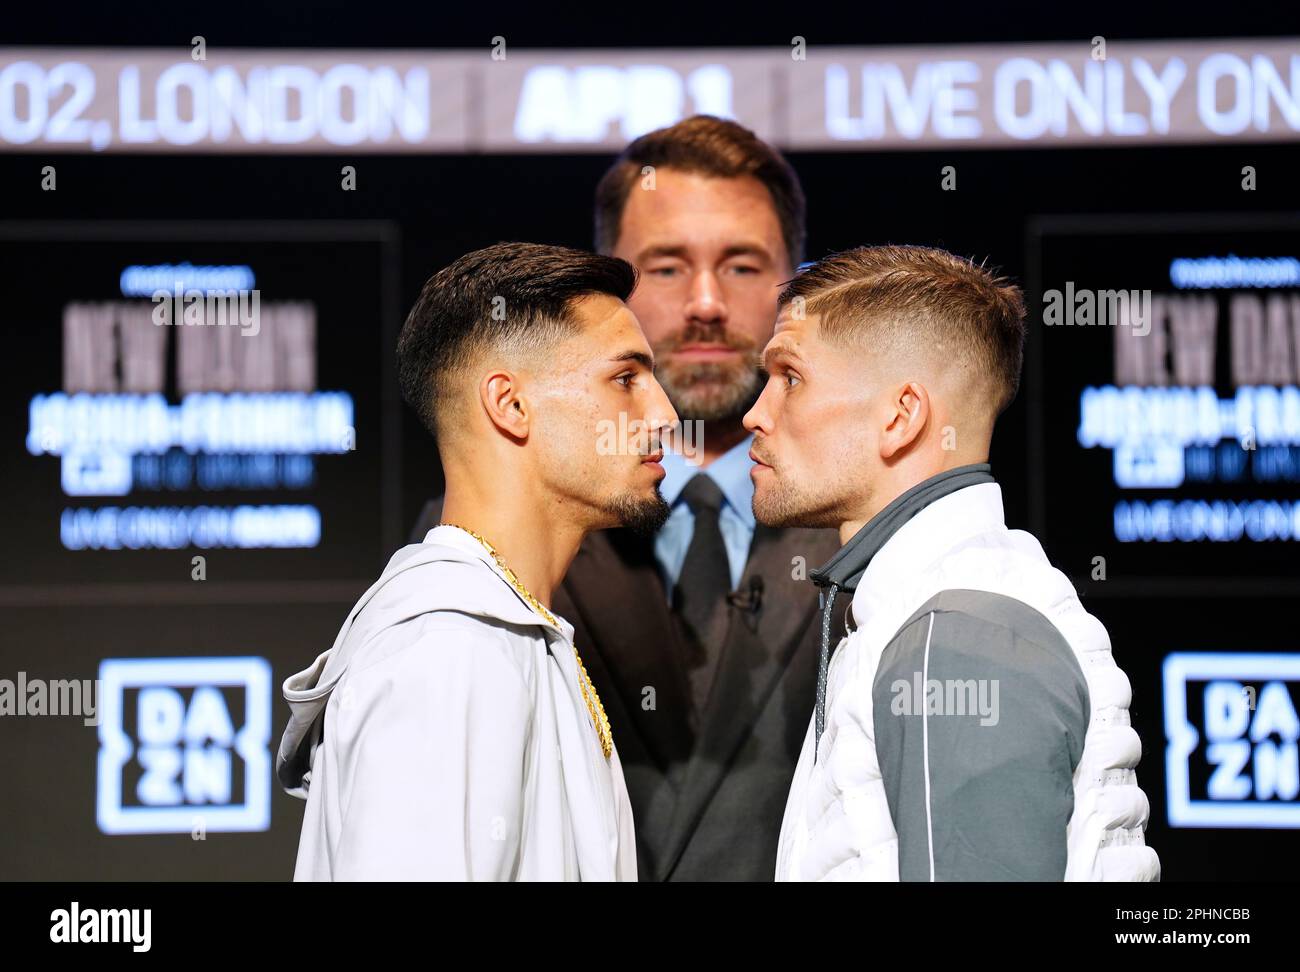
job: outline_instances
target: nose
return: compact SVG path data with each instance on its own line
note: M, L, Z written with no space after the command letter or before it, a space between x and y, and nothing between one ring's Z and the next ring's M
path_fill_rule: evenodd
M727 310L721 287L717 278L711 271L703 271L693 277L685 312L688 319L709 323L725 323L727 316Z
M743 426L749 433L765 436L771 435L774 426L769 391L770 385L765 385L758 399L742 419Z
M661 435L676 429L679 424L679 418L666 393L656 378L651 375L650 392L650 398L646 411L646 424L653 433Z

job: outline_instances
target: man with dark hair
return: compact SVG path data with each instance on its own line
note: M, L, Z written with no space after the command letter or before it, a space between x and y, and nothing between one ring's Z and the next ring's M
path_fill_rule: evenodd
M775 334L763 353L768 382L744 423L754 434L754 513L763 524L837 527L843 548L810 575L826 596L815 706L787 804L777 863L777 880L1156 880L1160 862L1143 838L1149 805L1135 778L1142 745L1129 720L1130 686L1112 656L1107 631L1083 609L1069 580L1049 563L1034 537L1005 527L1000 489L987 462L995 420L1014 398L1020 378L1025 312L1020 288L953 254L918 246L863 247L827 257L796 277L781 294ZM840 592L851 593L853 630L830 657L831 613Z
M330 650L283 685L293 713L278 752L277 775L288 792L307 800L295 875L298 880L401 879L470 880L636 880L632 813L608 717L575 645L573 626L552 608L554 592L587 533L619 525L653 532L664 520L660 437L677 418L654 376L651 349L625 302L635 287L636 271L622 260L564 248L516 243L492 246L461 258L429 279L401 331L397 359L402 394L437 440L447 485L442 523L394 555L379 580L357 603Z
M770 529L753 521L748 436L740 421L761 390L758 353L773 331L777 296L803 255L805 204L797 176L780 153L732 120L699 115L633 140L614 162L595 192L595 234L598 249L631 262L642 276L629 302L654 350L658 377L683 423L668 443L662 492L672 508L668 521L652 540L622 529L588 536L556 596L557 607L570 618L617 735L637 828L640 879L771 881L781 818L815 681L817 597L803 569L830 556L839 545L834 530ZM418 533L439 517L436 500L428 508Z

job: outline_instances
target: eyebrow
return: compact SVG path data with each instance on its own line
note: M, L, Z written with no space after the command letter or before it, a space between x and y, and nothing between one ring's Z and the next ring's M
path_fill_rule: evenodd
M796 352L784 346L774 346L765 350L762 359L762 363L765 370L769 370L774 362L779 359L784 360L789 360L803 364L803 360Z
M648 370L653 371L653 360L652 356L640 351L634 350L627 350L608 359L613 362L619 362L634 361L641 364Z

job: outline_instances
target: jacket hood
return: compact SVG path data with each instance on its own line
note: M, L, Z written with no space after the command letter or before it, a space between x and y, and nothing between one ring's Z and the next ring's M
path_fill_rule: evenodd
M309 667L285 679L281 690L292 711L278 750L275 769L281 786L290 794L305 799L309 785L312 752L319 741L328 698L358 651L383 631L424 614L440 610L453 611L511 625L534 626L570 637L572 633L553 626L524 602L476 540L454 527L437 527L428 534L424 542L405 546L395 553L377 581L359 599L342 626L331 648L319 655Z

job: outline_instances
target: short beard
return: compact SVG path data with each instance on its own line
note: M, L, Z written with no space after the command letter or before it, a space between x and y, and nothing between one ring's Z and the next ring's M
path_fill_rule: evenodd
M656 376L682 421L724 421L742 418L756 402L762 390L760 375L761 349L753 340L718 327L692 322L680 333L655 343L654 352L662 363L656 368ZM738 362L673 362L672 351L696 341L719 342L742 354Z
M836 504L829 504L824 500L806 496L795 490L784 489L779 486L775 490L769 489L765 491L765 499L760 503L760 494L756 492L753 503L755 518L766 527L778 529L799 528L829 528L838 529L845 519Z
M629 529L642 538L652 538L665 523L670 513L670 507L662 496L656 483L653 496L649 498L643 498L630 494L623 494L615 498L608 507L609 511L617 520L621 527Z

